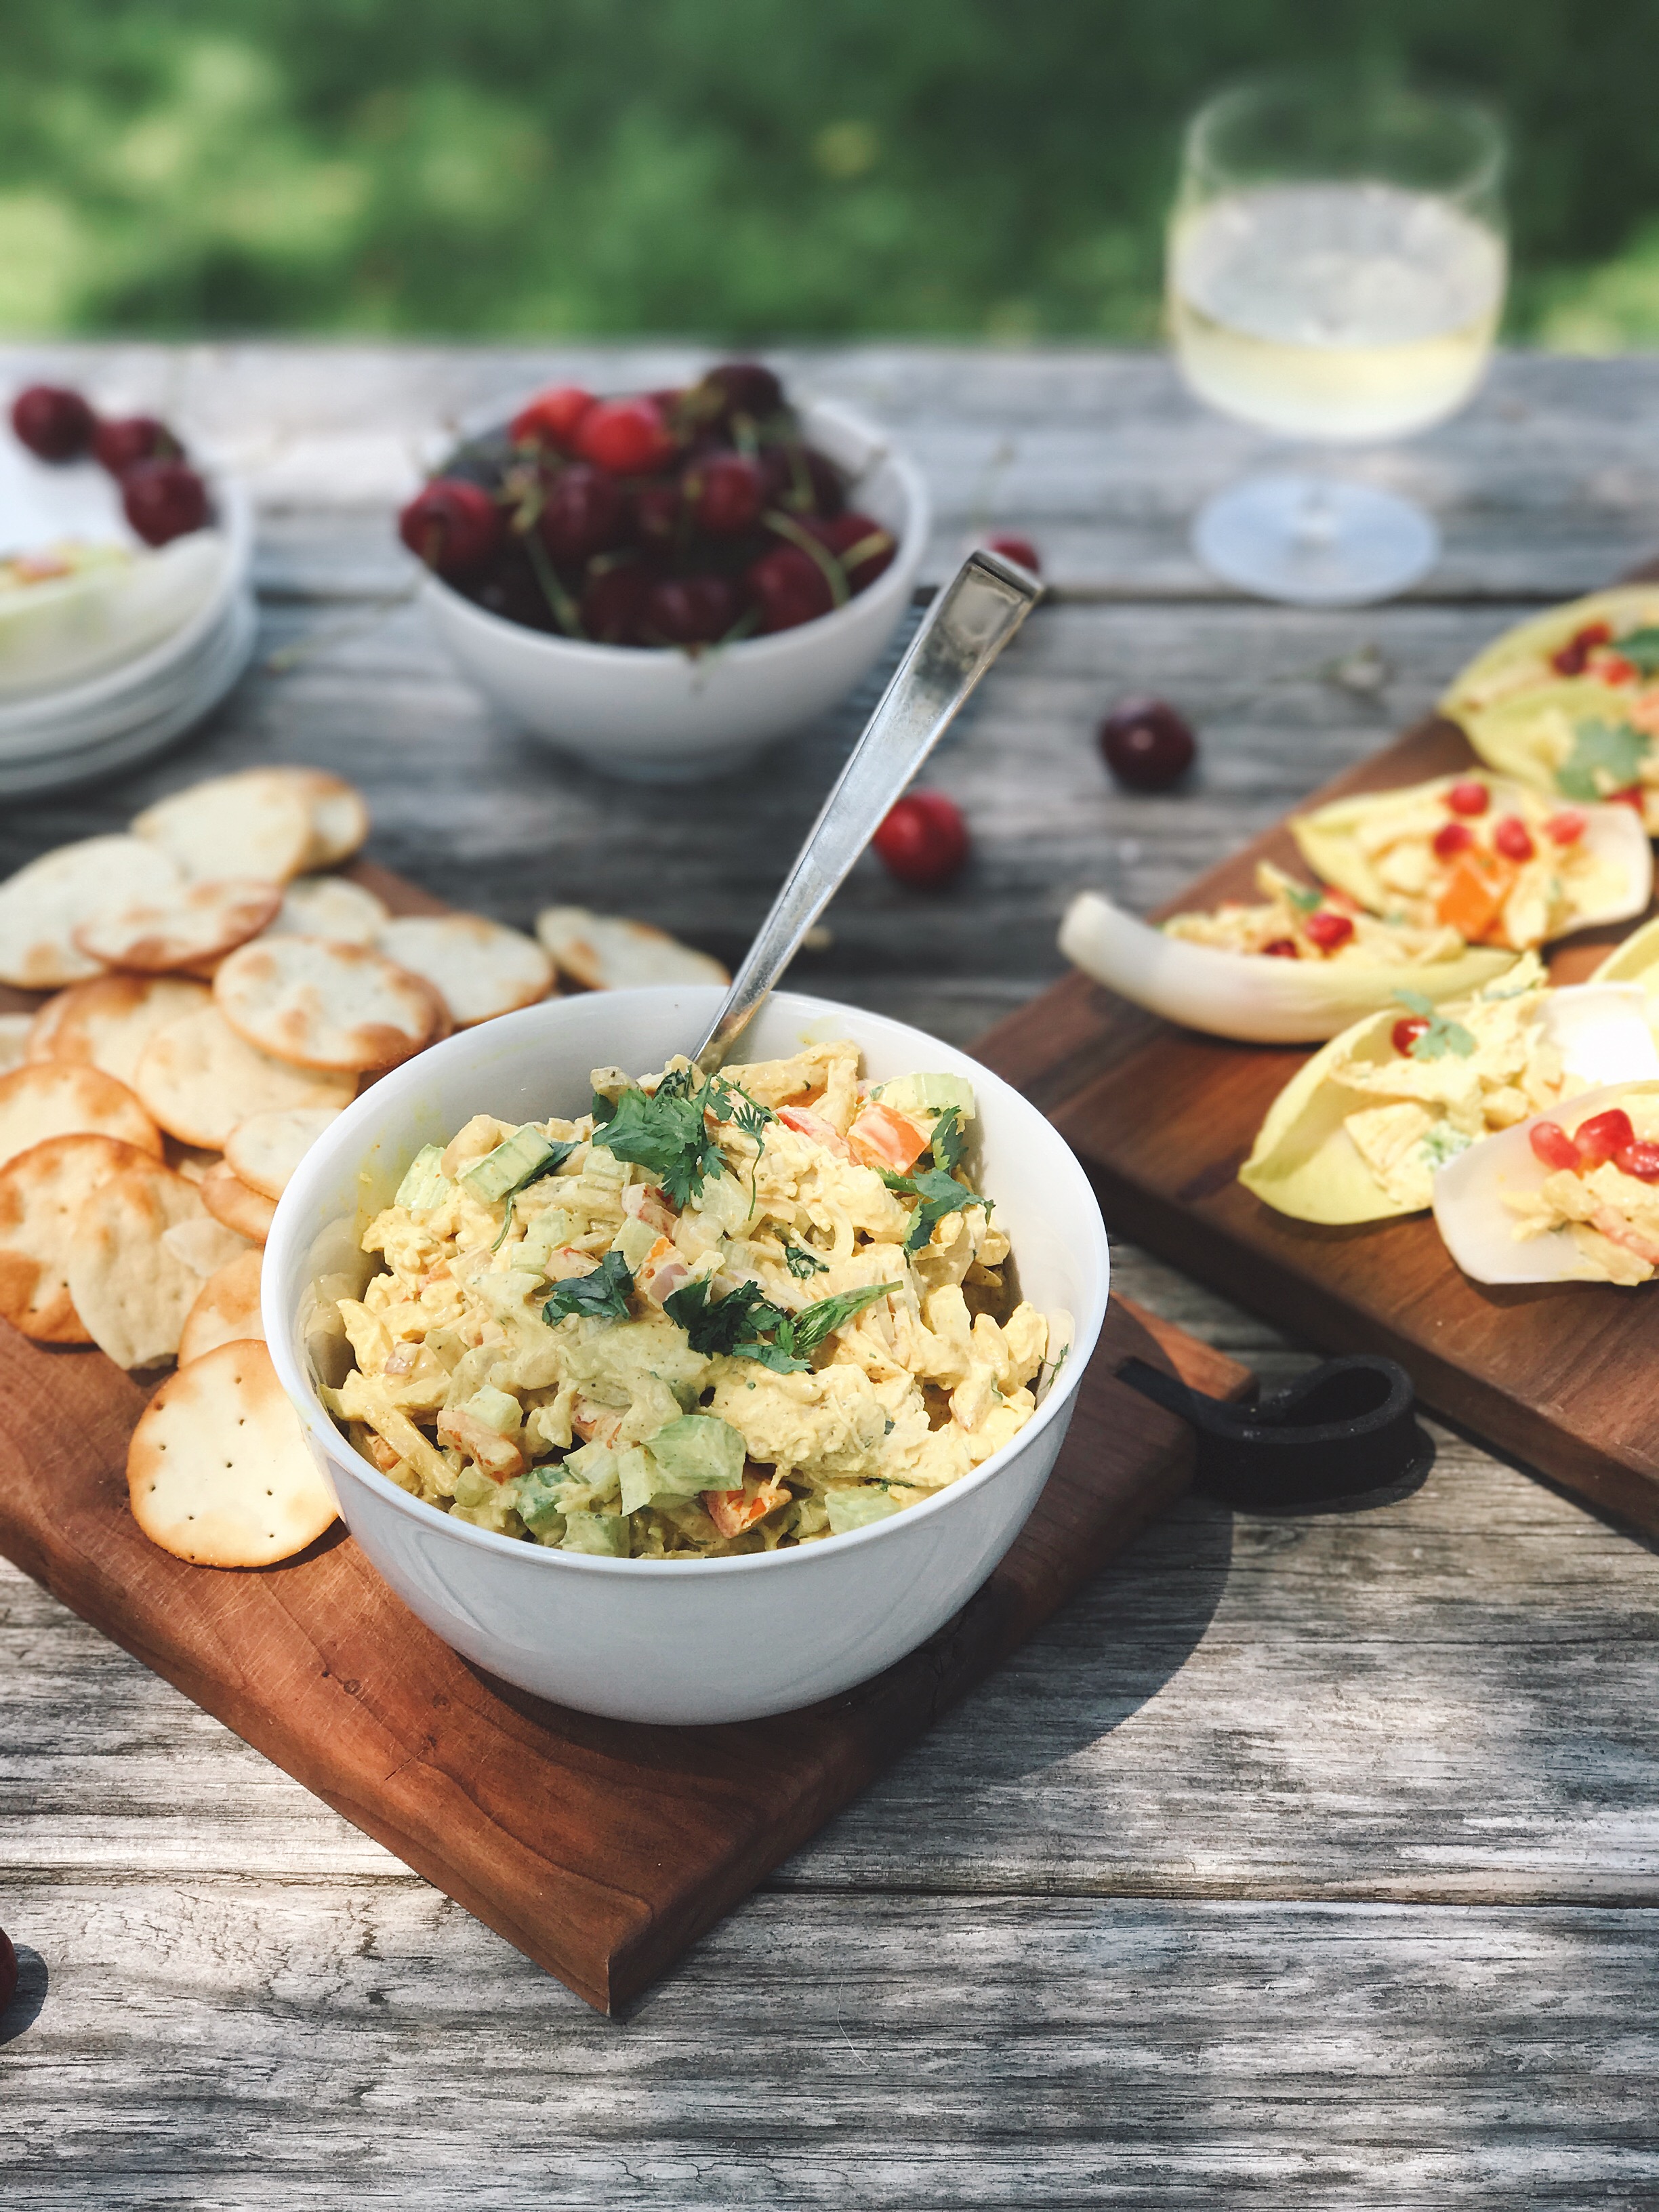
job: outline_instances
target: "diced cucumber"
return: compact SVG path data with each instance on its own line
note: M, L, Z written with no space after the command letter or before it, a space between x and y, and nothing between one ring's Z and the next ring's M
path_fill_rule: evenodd
M395 1195L394 1205L413 1212L428 1210L442 1204L454 1188L450 1179L443 1175L440 1167L444 1148L434 1144L422 1147L406 1170Z
M566 1516L566 1531L559 1548L599 1556L626 1558L630 1554L630 1525L626 1515L574 1511Z
M544 1276L552 1253L571 1239L574 1225L569 1214L559 1207L549 1207L532 1218L514 1256L515 1266Z
M611 1249L622 1254L631 1273L637 1271L658 1240L661 1232L644 1221L630 1218L625 1220L613 1240Z
M903 1510L885 1491L872 1486L832 1487L824 1495L831 1534L838 1534L861 1528Z
M551 1165L560 1150L532 1124L526 1123L489 1154L464 1170L461 1179L473 1194L488 1204L499 1200L527 1184Z
M877 1086L872 1095L898 1111L938 1114L953 1107L958 1109L964 1121L974 1118L975 1108L972 1085L964 1079L950 1073L907 1075Z
M649 1449L659 1469L659 1491L690 1497L706 1489L730 1490L741 1485L746 1449L742 1435L728 1423L713 1415L694 1413L669 1424L650 1439Z
M516 1483L516 1509L536 1540L550 1545L558 1543L565 1531L565 1517L560 1507L557 1488L548 1476L557 1470L533 1468Z

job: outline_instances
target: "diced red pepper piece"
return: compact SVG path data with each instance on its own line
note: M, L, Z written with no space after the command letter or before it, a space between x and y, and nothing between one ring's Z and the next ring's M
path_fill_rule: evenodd
M1647 1140L1637 1139L1620 1149L1614 1158L1614 1164L1623 1172L1645 1182L1659 1182L1659 1144Z
M1443 860L1449 860L1471 848L1474 842L1474 834L1463 821L1453 821L1446 823L1437 832L1432 841L1432 848L1437 856Z
M1577 842L1582 837L1588 824L1588 816L1581 809L1565 809L1552 817L1545 824L1545 832L1558 847L1565 847Z
M1609 641L1612 634L1610 625L1603 621L1583 626L1552 658L1552 665L1558 674L1572 678L1583 673L1593 648Z
M1635 664L1623 656L1615 653L1608 655L1597 665L1595 673L1601 679L1611 684L1621 684L1635 681L1639 672Z
M902 1174L907 1173L928 1145L928 1136L915 1122L879 1102L871 1102L855 1117L848 1132L848 1146L854 1159L866 1165Z
M1281 938L1268 942L1261 948L1264 957L1288 957L1293 959L1299 957L1299 950L1293 939Z
M778 1118L783 1125L843 1158L849 1156L847 1143L832 1124L810 1109L786 1106L778 1109Z
M1547 1120L1535 1123L1529 1133L1529 1141L1535 1157L1550 1170L1577 1169L1578 1164L1578 1153L1574 1141L1558 1123Z
M1333 951L1352 938L1355 933L1355 925L1349 916L1322 908L1307 916L1303 925L1304 934L1322 951Z
M1490 804L1490 792L1485 784L1473 779L1455 782L1445 793L1445 803L1454 814L1464 817L1477 817L1486 812Z
M1395 1050L1403 1055L1409 1054L1417 1039L1427 1033L1431 1026L1429 1018L1420 1016L1408 1016L1395 1022L1390 1034Z
M1633 1128L1628 1114L1623 1109L1614 1108L1591 1117L1579 1125L1574 1138L1577 1164L1581 1171L1590 1170L1616 1157L1618 1153L1635 1142Z
M701 1493L702 1501L720 1536L730 1540L764 1517L791 1494L775 1478L761 1485L750 1495L742 1485L728 1491L705 1491Z
M1529 832L1517 816L1504 817L1494 828L1493 848L1507 859L1521 864L1534 857L1536 848Z

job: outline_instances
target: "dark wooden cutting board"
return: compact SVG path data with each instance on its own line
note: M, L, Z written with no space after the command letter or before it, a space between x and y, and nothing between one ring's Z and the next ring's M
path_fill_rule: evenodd
M1651 1531L1659 1532L1659 1420L1649 1361L1659 1358L1659 1292L1598 1285L1489 1287L1470 1283L1452 1264L1429 1216L1346 1228L1291 1221L1265 1206L1236 1180L1272 1100L1309 1054L1304 1048L1248 1047L1201 1036L1157 1019L1075 973L994 1030L975 1050L1041 1104L1091 1170L1110 1232L1129 1237L1323 1348L1386 1353L1406 1364L1424 1401L1532 1467ZM1389 788L1478 765L1461 730L1437 719L1423 724L1305 802L1307 807L1354 792ZM1305 874L1282 824L1188 887L1170 911L1253 896L1255 865L1264 856ZM1578 981L1635 923L1580 934L1557 951L1551 969L1557 981Z
M1115 1299L1057 1466L1018 1542L975 1597L930 1642L867 1685L802 1712L726 1728L676 1729L600 1721L514 1692L463 1662L395 1599L341 1528L293 1562L241 1573L191 1567L149 1544L131 1518L124 1472L127 1441L146 1392L95 1350L40 1347L0 1323L0 1552L595 2006L609 2012L638 1992L1060 1606L1191 1480L1192 1439L1187 1427L1114 1379L1125 1358L1146 1358L1214 1395L1242 1395L1250 1378L1236 1363ZM353 869L397 911L440 911L441 904L381 870Z

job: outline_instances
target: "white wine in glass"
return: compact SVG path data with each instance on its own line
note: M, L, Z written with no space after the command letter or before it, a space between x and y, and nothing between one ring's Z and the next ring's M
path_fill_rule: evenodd
M1502 142L1483 110L1384 87L1345 86L1311 77L1271 80L1225 94L1201 112L1188 132L1182 191L1171 224L1168 262L1169 313L1179 362L1190 387L1215 407L1267 431L1313 442L1365 442L1405 436L1455 413L1480 380L1503 307L1507 261L1497 197ZM1201 513L1194 535L1201 558L1228 580L1267 596L1319 604L1358 604L1399 591L1431 564L1439 544L1431 522L1405 501L1340 478L1302 475L1255 478L1223 494Z

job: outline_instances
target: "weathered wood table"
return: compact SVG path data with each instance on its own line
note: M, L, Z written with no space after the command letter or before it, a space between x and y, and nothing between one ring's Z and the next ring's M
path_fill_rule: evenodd
M1444 1435L1430 1481L1393 1507L1305 1518L1237 1517L1198 1498L1159 1526L617 2025L608 2024L8 1567L0 1563L0 1919L23 1945L23 1994L0 2028L0 2195L19 2207L721 2207L1652 2205L1659 2197L1653 1998L1659 1957L1655 1644L1659 1571L1650 1550L1463 1440ZM1244 604L1212 588L1185 550L1191 507L1255 454L1252 441L1194 407L1151 357L875 349L800 356L795 374L887 420L927 469L939 512L933 574L989 519L1034 533L1059 586L929 771L970 817L976 858L948 896L904 895L866 861L832 909L833 945L802 958L801 981L966 1041L1059 972L1053 929L1067 893L1092 882L1145 908L1423 708L1473 648L1530 605L1596 585L1659 547L1659 362L1505 361L1462 419L1388 459L1385 474L1440 514L1446 556L1424 588L1388 609L1319 616ZM612 785L552 758L490 717L455 678L408 605L386 514L429 423L548 376L659 386L690 365L681 350L549 354L263 348L14 354L3 385L44 372L170 411L239 457L261 499L262 661L189 750L103 790L3 813L0 868L125 817L187 775L268 758L337 764L373 798L375 855L449 897L523 923L548 896L636 911L732 958L745 943L857 723L855 707L752 769L692 794ZM1091 745L1093 720L1130 689L1170 696L1203 732L1203 773L1191 793L1131 799L1109 787ZM1296 1356L1271 1330L1120 1246L1119 1284L1274 1374Z

